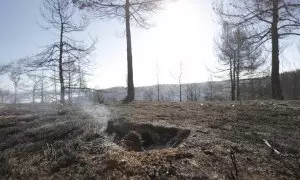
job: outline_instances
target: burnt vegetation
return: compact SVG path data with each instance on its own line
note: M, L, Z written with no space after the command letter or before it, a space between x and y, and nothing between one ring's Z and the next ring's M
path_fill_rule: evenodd
M98 114L98 119L83 109L72 107L59 107L55 105L27 105L7 106L1 108L0 125L1 141L0 145L1 155L0 177L5 178L57 178L70 179L95 178L114 178L118 179L137 178L146 178L155 179L159 178L188 179L208 179L214 176L223 179L245 179L249 178L267 179L299 179L299 160L300 156L299 147L300 114L298 102L259 101L248 103L239 104L223 103L207 103L203 105L196 102L175 103L139 102L110 106L106 109L97 109L117 117L101 124Z

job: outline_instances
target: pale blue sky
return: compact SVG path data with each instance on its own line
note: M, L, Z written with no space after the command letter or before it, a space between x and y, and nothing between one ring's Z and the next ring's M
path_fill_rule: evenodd
M148 30L140 29L132 27L134 80L135 86L151 85L156 83L156 63L159 63L159 74L161 83L178 83L170 74L174 74L178 73L180 61L183 61L183 82L202 82L207 80L209 76L206 67L215 67L215 61L213 46L213 39L217 32L217 25L213 20L213 13L210 0L178 0L177 2L167 5L164 11L160 12L152 18L153 27ZM47 45L55 40L55 36L50 32L41 29L38 24L41 20L39 10L42 0L2 0L0 8L0 21L1 25L0 34L0 60L1 64L26 56L35 54L42 50L43 45ZM80 39L88 39L89 35L99 38L93 58L99 65L91 71L95 76L90 78L89 87L105 88L115 86L126 86L126 43L125 38L121 36L124 30L124 25L117 21L104 21L106 22L95 21L89 26L87 30L77 37ZM299 55L294 53L295 49L288 52L287 60L295 59Z
M2 0L0 8L0 20L1 24L0 35L0 54L1 62L7 62L20 57L24 56L29 55L37 50L37 46L42 44L48 40L48 38L43 31L42 32L37 24L39 17L39 6L40 0L25 0L21 1L17 0Z

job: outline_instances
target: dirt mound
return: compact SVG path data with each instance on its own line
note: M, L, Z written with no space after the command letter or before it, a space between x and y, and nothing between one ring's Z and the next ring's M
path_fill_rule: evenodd
M122 139L120 142L120 144L124 147L125 147L126 150L131 151L144 151L143 145L142 142L143 141L141 137L141 135L134 131L129 131Z

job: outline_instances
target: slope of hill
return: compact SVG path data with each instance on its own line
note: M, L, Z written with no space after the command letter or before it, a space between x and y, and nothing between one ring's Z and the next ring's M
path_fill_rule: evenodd
M182 101L192 101L215 100L231 100L230 91L230 81L225 80L223 81L217 81L197 83L182 84ZM241 96L241 100L270 99L271 97L270 77L268 76L249 79L240 79ZM288 100L291 100L300 98L300 70L295 70L297 71L291 71L282 73L280 74L284 98ZM180 95L180 88L178 84L160 84L160 101L173 101L178 102ZM158 93L157 85L151 85L153 86L135 87L135 100L144 100L151 101L158 99L157 91ZM112 88L104 89L104 96L106 99L121 100L126 96L127 92L126 88L122 87L114 87Z

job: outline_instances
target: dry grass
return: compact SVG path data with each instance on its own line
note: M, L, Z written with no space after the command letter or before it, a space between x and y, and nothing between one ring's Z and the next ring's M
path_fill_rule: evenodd
M34 107L28 105L15 107L11 106L0 107L0 179L136 179L299 179L300 165L300 102L267 102L250 102L241 104L221 103L176 103L136 102L123 105L114 105L113 118L121 116L131 123L150 123L156 125L191 129L191 135L176 148L157 149L143 152L129 152L113 143L111 138L102 133L103 125L102 119L95 120L100 114L89 115L78 109L70 107L60 107L49 105ZM264 140L268 141L272 148L267 147ZM277 150L282 154L274 153L273 148Z
M21 105L17 107L6 107L1 109L2 114L0 118L0 153L0 177L5 178L27 179L38 178L55 179L57 178L68 177L67 174L76 169L79 171L87 171L80 165L86 164L85 159L86 154L101 154L104 147L104 141L103 134L99 134L95 129L101 129L100 125L92 117L77 109L72 109L70 106L63 109L54 108L51 106L41 108L37 107L23 106Z
M154 102L150 103L136 102L125 106L119 105L118 110L119 114L126 118L131 122L159 124L161 125L172 126L191 129L191 135L185 141L180 150L193 154L194 165L177 165L177 170L183 174L189 174L193 177L198 177L196 171L202 171L210 178L214 177L224 179L234 179L238 170L238 179L300 179L300 102L295 101L287 102L268 101L262 102L252 102L232 104L231 102L225 103L163 103ZM270 148L265 145L264 140L266 140L277 150L281 152L280 156L276 155ZM234 161L232 158L232 153L234 153Z

